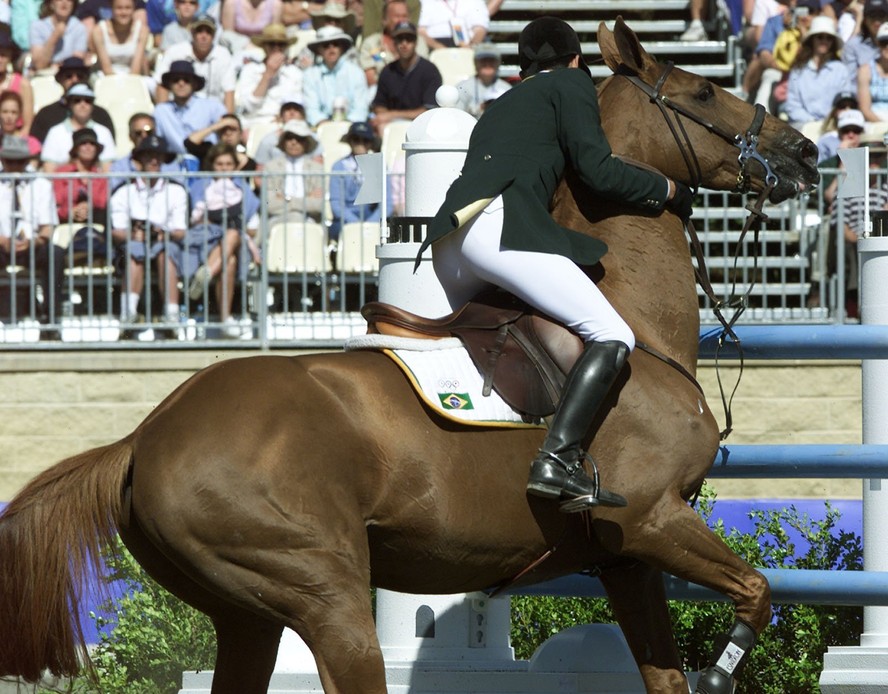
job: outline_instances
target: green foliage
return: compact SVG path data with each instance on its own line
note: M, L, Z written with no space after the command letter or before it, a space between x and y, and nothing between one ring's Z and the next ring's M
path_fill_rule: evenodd
M82 677L73 683L71 690L78 694L175 694L181 687L181 673L186 670L205 670L213 667L216 648L215 634L209 618L177 599L151 579L120 542L114 553L108 553L105 558L111 581L121 581L126 587L124 594L103 604L101 614L90 613L98 628L113 627L109 632L100 634L100 642L91 655L98 678L97 685Z
M774 622L761 636L738 686L737 694L805 694L819 690L818 683L824 653L830 645L855 645L862 630L862 608L806 605L774 605ZM793 507L776 511L752 511L749 517L755 521L754 534L742 534L735 529L726 531L722 522L711 522L715 494L705 489L698 504L700 514L737 554L755 567L776 568L862 570L862 548L859 536L835 530L841 514L827 502L825 519L813 520ZM559 631L577 624L614 621L606 600L544 597L512 597L512 642L518 657L527 659L541 643ZM671 601L669 606L678 647L684 658L685 670L698 671L707 664L715 636L728 630L734 619L733 605L725 603ZM790 538L788 529L794 529L808 545L802 553Z

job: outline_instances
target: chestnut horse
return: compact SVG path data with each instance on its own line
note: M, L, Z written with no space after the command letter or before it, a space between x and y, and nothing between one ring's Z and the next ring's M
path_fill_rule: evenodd
M67 459L38 476L13 500L0 521L0 674L35 679L46 669L59 675L75 673L81 665L76 614L80 583L98 552L117 532L144 568L171 592L211 617L219 639L213 693L252 694L267 691L283 627L297 631L314 654L326 693L378 694L386 691L385 672L372 616L369 586L414 593L460 593L485 589L511 579L556 545L556 552L519 580L524 585L602 566L601 578L649 692L688 692L671 627L660 572L667 572L730 596L739 619L759 633L771 616L768 582L726 547L685 502L710 469L719 442L716 423L695 383L666 362L636 349L600 421L590 451L600 463L602 484L628 498L627 508L599 508L571 516L559 513L556 504L524 495L528 464L544 436L539 430L467 429L440 418L424 407L399 369L387 356L374 352L333 353L294 357L262 356L226 361L199 372L164 400L133 433L120 441ZM598 36L606 62L616 73L600 89L604 127L615 150L684 181L730 190L737 186L739 149L732 136L747 133L760 111L697 76L659 64L644 51L635 35L619 19L613 33L602 25ZM611 246L600 268L601 286L641 339L695 372L699 325L694 275L681 222L668 212L656 217L620 215L601 221L602 211L577 186L561 186L556 213L568 227L593 232ZM786 199L817 180L814 144L775 118L767 117L759 130L758 151L780 180L770 190L772 202ZM696 120L680 116L692 156L686 160L657 106L625 75L635 75ZM762 190L762 167L749 167L752 189Z

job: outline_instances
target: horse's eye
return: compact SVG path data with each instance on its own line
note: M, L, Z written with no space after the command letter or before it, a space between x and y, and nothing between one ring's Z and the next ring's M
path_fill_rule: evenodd
M700 90L697 95L697 99L702 102L706 102L714 98L715 94L714 90L712 86L708 84Z

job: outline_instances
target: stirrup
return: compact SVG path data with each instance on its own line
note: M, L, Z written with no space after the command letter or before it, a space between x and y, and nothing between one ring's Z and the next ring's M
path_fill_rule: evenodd
M599 506L612 507L626 507L628 503L625 497L601 488L597 465L592 457L587 453L583 453L583 456L577 458L573 465L582 468L582 458L588 460L592 468L592 479L595 490L595 494L576 497L562 502L559 506L559 510L563 513L575 513Z

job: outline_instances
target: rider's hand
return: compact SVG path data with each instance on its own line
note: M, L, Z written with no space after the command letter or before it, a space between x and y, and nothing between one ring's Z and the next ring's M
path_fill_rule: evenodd
M682 183L677 181L673 181L674 193L666 202L665 207L675 213L683 222L687 222L692 215L693 195L688 187Z

